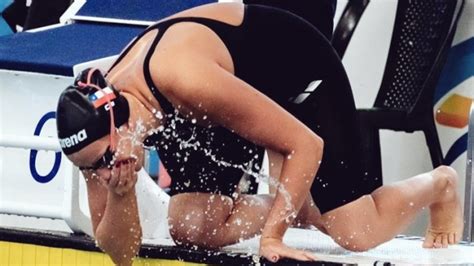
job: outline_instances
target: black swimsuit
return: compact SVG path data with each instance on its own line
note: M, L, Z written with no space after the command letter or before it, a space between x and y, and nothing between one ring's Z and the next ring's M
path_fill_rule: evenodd
M171 191L172 195L185 192L209 192L232 196L245 170L256 172L260 169L264 149L252 143L222 127L204 127L184 118L179 112L160 92L151 79L149 62L161 38L169 27L179 22L191 22L203 25L215 32L227 47L233 59L235 75L266 95L299 119L325 140L324 157L311 191L318 206L323 213L340 206L370 191L364 189L363 179L357 158L359 149L356 135L355 108L349 83L341 63L327 39L308 22L288 12L279 9L249 4L245 9L242 25L235 26L211 19L194 17L183 17L170 19L152 26L139 36L123 53L114 65L115 67L140 37L154 29L159 30L144 61L144 76L150 89L162 107L167 117L164 129L146 140L157 147L160 157L173 180Z

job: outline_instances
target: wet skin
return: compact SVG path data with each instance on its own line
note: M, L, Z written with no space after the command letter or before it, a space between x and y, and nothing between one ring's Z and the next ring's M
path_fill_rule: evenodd
M150 62L152 78L162 93L183 115L200 123L210 123L223 126L281 156L281 169L275 177L279 180L281 189L277 189L274 196L243 196L234 200L228 197L216 201L215 195L203 193L184 193L173 197L170 203L170 225L173 238L177 243L207 247L216 247L237 242L241 238L246 238L261 233L260 254L273 262L283 257L301 260L316 260L313 254L288 247L282 243L283 235L298 215L307 215L303 219L327 232L335 241L345 248L357 251L367 250L389 240L402 231L424 207L430 207L431 220L424 247L444 247L457 242L462 231L462 213L456 188L456 173L451 168L443 167L391 185L382 187L372 193L322 215L311 204L309 189L321 161L324 141L302 123L270 99L243 81L234 76L232 58L220 39L206 27L192 23L181 23L170 28L161 40ZM112 169L103 168L93 172L83 171L87 181L89 202L95 235L101 247L111 256L115 263L125 265L130 264L140 245L141 231L133 186L136 181L136 171L142 166L143 154L141 144L148 131L159 127L162 121L154 115L162 111L158 102L151 93L143 77L143 61L149 46L157 31L151 31L134 46L120 64L111 71L107 77L110 82L126 96L130 104L131 114L128 124L120 126L117 142L116 164ZM213 4L186 11L176 16L204 16L237 25L242 21L243 7L239 4ZM110 137L106 136L69 157L76 166L90 166L102 156L110 144ZM136 132L137 121L141 121L145 127L145 132ZM283 190L290 195L292 208L287 208L288 202L283 194ZM194 213L193 220L188 222L182 213ZM214 230L226 230L221 234L212 234Z

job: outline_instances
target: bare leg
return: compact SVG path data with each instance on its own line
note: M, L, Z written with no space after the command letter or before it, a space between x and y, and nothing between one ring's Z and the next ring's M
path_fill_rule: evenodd
M182 193L171 198L169 209L169 216L170 232L174 240L177 244L188 245L194 245L207 248L214 248L236 243L240 240L250 238L261 233L265 222L273 201L273 195L241 195L235 201L229 197L204 193ZM319 210L313 202L310 194L300 210L294 222L294 226L307 228L311 224L324 232L326 232L321 222L321 216ZM280 176L281 166L281 161L275 154L270 156L271 165L270 170L270 176ZM271 191L276 191L272 187Z
M273 197L268 195L241 195L237 200L233 201L230 197L210 194L206 193L183 193L172 197L169 206L169 222L171 235L176 243L182 245L195 245L199 247L210 248L215 248L236 243L243 239L247 239L260 234L265 222L271 206L273 202ZM307 215L313 212L307 206L303 206L298 216L303 221L308 221Z
M456 187L457 174L451 167L441 166L431 172L422 174L406 180L401 181L391 185L381 187L369 195L364 196L350 203L322 215L322 221L327 231L336 242L345 248L356 251L365 251L391 239L403 230L412 221L422 208L429 207L431 220L423 247L445 247L449 244L457 243L460 239L463 227L462 216L462 210Z
M234 202L230 197L203 193L183 193L172 197L169 206L169 216L170 232L176 244L191 245L208 248L215 248L235 243L242 239L246 239L254 236L260 233L262 229L271 205L272 200L270 197L262 195L256 196L243 196Z

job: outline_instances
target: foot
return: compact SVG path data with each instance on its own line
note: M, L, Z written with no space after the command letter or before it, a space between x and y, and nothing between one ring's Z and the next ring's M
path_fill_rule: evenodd
M459 242L462 236L463 226L462 206L457 191L457 174L455 170L449 167L442 166L435 169L432 173L433 179L435 179L435 186L437 186L438 201L434 203L430 206L430 223L427 229L423 246L425 248L445 248L450 244L455 244Z

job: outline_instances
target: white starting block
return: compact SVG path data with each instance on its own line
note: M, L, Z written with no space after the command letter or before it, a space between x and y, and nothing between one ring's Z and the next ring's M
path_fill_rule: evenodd
M11 214L64 220L73 232L83 232L90 235L92 231L89 215L85 184L78 171L60 152L56 134L55 115L57 100L62 90L72 83L76 74L89 66L108 68L121 51L129 42L149 25L169 15L195 6L216 2L215 0L159 0L121 1L81 0L75 2L62 17L60 24L18 34L0 37L0 214ZM162 192L155 183L146 177L146 172L142 171L137 185L141 219L143 223L145 238L165 237L168 233L166 224L157 223L157 215L167 216L167 195Z

